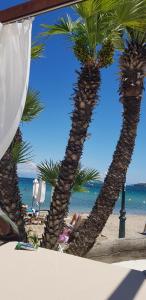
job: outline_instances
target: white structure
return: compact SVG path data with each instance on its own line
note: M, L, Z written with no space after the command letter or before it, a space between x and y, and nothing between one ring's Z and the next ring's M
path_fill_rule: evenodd
M46 189L46 182L42 180L40 180L39 185L38 193L36 199L36 201L39 205L45 201Z
M29 75L31 54L31 38L32 20L30 19L18 23L18 22L6 25L2 25L0 22L0 160L4 154L11 143L14 137L20 122L25 104L28 86Z
M37 199L38 192L39 188L39 181L36 179L34 179L33 182L33 191L32 195L33 199Z
M38 300L42 299L61 300L146 300L146 278L142 271L129 270L125 268L82 258L41 248L33 252L31 251L15 250L16 242L12 242L1 246L0 248L1 268L1 274L0 278L1 282L1 289L0 291L2 300Z

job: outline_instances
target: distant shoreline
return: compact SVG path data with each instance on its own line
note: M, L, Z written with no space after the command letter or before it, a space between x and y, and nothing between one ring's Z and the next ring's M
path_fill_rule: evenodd
M130 184L126 184L126 187L136 186L134 187L138 186L142 187L146 187L146 183L128 183ZM33 179L37 177L38 176L32 177L28 177L18 176L19 179L26 179L35 180ZM104 182L99 180L100 181L95 181L97 180L93 181L90 183L95 183L101 185L103 185Z
M86 185L86 187L88 191L87 192L75 193L72 194L70 203L69 208L69 212L71 213L75 212L80 213L89 213L92 209L97 198L100 192L101 186L102 185L97 183L94 183ZM127 186L126 191L126 212L127 214L136 215L143 215L146 210L146 187L140 186L136 186L132 185L134 186ZM19 179L19 182L20 192L22 196L22 202L30 208L32 204L32 197L33 179L29 178L24 178L24 177ZM47 185L45 202L41 205L41 210L48 209L49 209L50 205L51 195L51 186ZM118 215L120 210L121 204L121 193L120 196L118 200L117 201L116 206L114 210L114 213Z

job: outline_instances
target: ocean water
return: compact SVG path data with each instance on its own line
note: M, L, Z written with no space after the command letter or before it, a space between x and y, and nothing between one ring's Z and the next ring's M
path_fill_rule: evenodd
M73 193L71 198L69 210L71 212L89 212L91 209L101 188L101 184L99 183L94 183L86 185L86 187L88 191L83 193ZM146 214L146 184L145 186L141 185L131 185L126 187L126 212L129 214ZM19 185L22 197L22 201L30 207L31 207L32 201L32 193L33 179L31 178L19 178ZM41 209L49 209L51 196L51 186L47 185L47 188L45 202L41 205ZM121 194L118 200L114 211L115 213L119 213L121 201Z

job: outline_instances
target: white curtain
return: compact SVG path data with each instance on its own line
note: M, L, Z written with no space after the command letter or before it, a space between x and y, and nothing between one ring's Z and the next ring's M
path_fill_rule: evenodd
M0 160L11 143L14 137L20 122L25 104L28 86L29 74L30 69L31 49L31 39L32 19L26 20L20 23L16 22L11 24L5 25L0 24Z

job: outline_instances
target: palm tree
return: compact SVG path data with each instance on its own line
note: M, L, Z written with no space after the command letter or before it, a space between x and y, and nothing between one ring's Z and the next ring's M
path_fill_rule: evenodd
M80 71L77 72L78 76L78 80L75 86L73 99L74 103L74 110L71 117L72 123L68 142L65 153L65 157L61 163L58 179L55 187L43 237L42 246L47 248L56 249L58 248L58 237L63 227L65 215L68 209L69 201L79 163L83 150L83 146L88 133L88 128L92 118L94 108L97 102L99 102L98 93L100 85L100 68L105 67L112 63L114 51L113 43L119 40L120 28L113 27L112 21L109 17L111 13L111 8L115 7L116 0L88 0L74 6L74 9L77 14L77 20L73 21L68 15L65 20L63 17L58 24L50 26L48 25L43 25L46 30L43 35L47 36L58 34L65 34L71 41L73 51L76 57L79 61L81 65ZM111 32L113 32L114 37L111 41ZM102 43L102 49L100 46Z
M88 252L93 245L97 237L102 230L108 218L112 212L123 185L125 183L127 170L131 161L132 156L134 149L137 132L137 128L140 116L141 100L144 87L144 77L146 66L146 45L145 41L146 35L138 31L130 30L127 27L127 32L123 34L128 38L128 34L130 38L126 41L124 50L120 58L120 87L119 92L120 96L120 100L123 106L123 122L120 136L114 153L112 162L110 166L99 195L96 200L95 204L89 216L84 223L78 230L78 234L67 251L67 253L83 256ZM133 5L131 8L128 2L124 1L124 4L128 3L128 7L127 14L130 14L132 10L135 11L135 23L133 21L133 28L135 24L139 29L141 24L141 31L145 25L146 9L146 1L133 0ZM123 8L126 12L126 7L119 4L119 11Z
M129 20L125 11L124 2L129 0L122 0L123 8L122 15L117 4L117 0L89 0L74 6L74 8L79 17L76 21L72 21L68 15L66 19L62 18L58 24L50 26L48 25L43 25L47 31L43 33L46 36L58 34L64 34L68 36L72 43L72 48L75 55L81 64L81 68L78 73L78 80L74 90L74 110L71 118L72 122L72 125L64 159L61 164L58 180L53 193L53 199L47 219L42 245L47 248L57 249L58 238L63 226L63 220L69 204L70 195L74 181L78 164L82 154L84 142L85 142L89 125L92 118L93 111L98 99L98 93L100 85L100 68L105 67L112 63L113 59L114 47L122 48L121 32L124 26L133 26L133 19L136 25L140 23L135 18L135 7Z
M99 180L99 173L97 170L88 168L84 168L79 164L77 169L73 186L71 191L70 198L71 198L72 193L79 192L87 192L87 188L84 186L91 181ZM47 161L43 162L37 166L39 173L38 172L38 177L50 184L52 188L51 195L51 202L54 189L56 185L57 179L58 177L61 164L60 162L55 162L54 164L53 160L49 160L51 161ZM67 216L67 211L66 214Z
M26 240L26 235L24 223L22 206L21 197L18 184L17 163L24 163L29 160L30 160L32 156L31 151L30 145L22 140L22 136L21 131L19 127L13 141L3 157L0 162L0 206L6 214L7 213L11 220L17 224L20 234L20 239ZM22 119L23 122L29 122L39 114L43 109L40 99L39 93L33 90L29 90L28 93Z
M75 179L72 190L72 193L77 192L87 192L85 185L91 181L99 180L99 173L97 170L88 168L84 168L79 164L76 174ZM53 160L49 160L51 161L47 161L43 162L37 166L39 172L37 176L51 185L52 189L55 187L59 173L60 168L61 164L60 162L55 162L54 164Z

